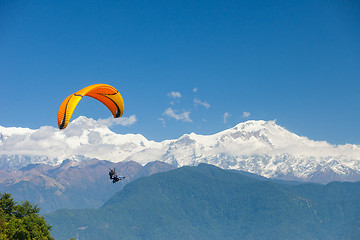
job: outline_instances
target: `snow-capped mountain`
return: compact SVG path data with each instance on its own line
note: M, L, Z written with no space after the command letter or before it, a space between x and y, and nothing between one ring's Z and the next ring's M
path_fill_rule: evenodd
M178 166L191 165L197 165L201 163L208 163L226 169L233 169L251 172L267 177L294 180L325 182L336 180L360 181L360 146L348 144L344 145L332 145L323 141L313 141L290 132L273 121L248 121L237 125L230 129L211 135L186 134L177 139L160 142L150 141L140 134L129 134L123 135L114 133L105 125L98 121L84 117L79 117L72 122L67 129L61 131L49 126L45 126L35 130L20 128L10 128L0 127L0 168L15 168L31 163L43 163L58 164L65 159L70 159L78 161L89 158L97 158L115 162L128 161L135 161L142 164L158 160Z

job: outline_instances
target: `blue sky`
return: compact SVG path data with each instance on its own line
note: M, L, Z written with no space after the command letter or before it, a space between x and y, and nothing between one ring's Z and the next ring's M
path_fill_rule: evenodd
M246 120L277 120L278 124L297 134L316 140L324 140L334 144L360 143L360 2L354 1L160 1L4 1L0 2L0 74L1 86L0 125L7 127L27 127L35 129L45 125L57 127L57 109L66 96L88 85L96 83L107 83L117 88L123 96L125 103L125 117L136 116L136 122L128 126L115 125L111 128L118 133L139 133L152 140L176 139L184 133L211 134L224 130ZM101 104L89 97L81 101L72 118L82 115L96 119L107 118L112 114Z

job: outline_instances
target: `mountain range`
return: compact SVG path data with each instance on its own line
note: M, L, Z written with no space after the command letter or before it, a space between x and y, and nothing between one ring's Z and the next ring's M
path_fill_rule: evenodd
M102 160L92 159L91 160L79 162L68 160L63 161L60 165L55 166L46 164L31 164L16 171L10 170L0 170L0 193L4 192L11 193L16 201L23 201L27 200L36 204L40 207L42 213L49 212L64 208L74 209L85 208L94 208L102 206L111 196L120 190L128 183L138 178L160 172L164 171L168 171L176 167L162 162L151 162L143 166L135 162L126 162L114 163ZM125 176L126 178L114 184L110 181L108 173L110 168L116 168L116 171L119 176Z
M57 165L66 159L81 161L95 158L114 162L133 161L142 165L155 161L161 161L177 167L186 166L195 166L201 163L208 163L226 169L242 170L260 175L269 178L310 182L327 183L333 181L360 181L360 146L352 144L338 145L332 145L324 141L315 141L295 134L278 125L273 121L248 121L213 135L198 135L194 133L186 134L177 139L158 142L148 140L140 134L118 134L113 132L103 122L80 116L69 124L68 128L62 131L49 126L45 126L35 130L24 128L0 127L0 169L17 170L29 164L42 163Z
M205 164L201 164L196 167L184 167L138 179L128 184L120 191L115 194L101 207L97 209L61 210L45 215L46 221L53 226L52 235L59 240L75 237L92 240L103 239L146 239L150 240L173 239L248 239L267 240L296 239L335 240L339 239L350 240L360 239L360 182L335 182L325 185L310 183L295 183L277 182L254 175L237 171L224 170L214 166Z

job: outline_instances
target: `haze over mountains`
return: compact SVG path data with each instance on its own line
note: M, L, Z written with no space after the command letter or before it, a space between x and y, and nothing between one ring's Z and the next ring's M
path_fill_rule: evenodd
M95 158L113 162L134 161L143 165L153 161L161 161L178 167L187 165L195 166L201 163L208 163L226 169L233 169L251 172L267 177L288 180L308 181L324 183L337 180L346 181L360 181L360 146L351 144L341 145L332 145L323 141L314 141L290 132L273 121L248 121L237 125L227 130L211 135L186 134L178 139L168 140L160 142L151 141L139 134L129 134L123 135L112 132L105 120L96 121L85 117L79 117L70 123L67 129L60 131L52 127L46 126L36 130L21 128L11 128L0 127L0 169L18 169L32 163L45 163L54 165L59 164L66 159L78 161Z
M57 239L65 240L78 235L80 239L98 240L103 239L198 239L234 239L279 240L283 239L354 240L360 238L360 182L353 183L345 182L335 182L325 185L309 183L296 184L278 183L240 172L224 170L207 164L201 164L196 167L184 167L138 179L128 184L120 191L114 194L100 209L61 210L45 215L47 222L53 225L52 235Z
M126 162L114 163L107 161L92 159L86 161L78 162L70 160L65 160L61 165L55 166L44 164L31 164L16 171L6 170L0 170L0 193L6 192L12 194L16 201L23 201L27 200L39 205L42 213L49 212L64 208L76 209L83 208L94 208L102 206L114 193L120 190L128 183L138 178L151 175L159 172L168 171L176 167L162 162L152 162L143 166L135 162ZM113 185L108 174L109 168L115 168L118 176L126 176L126 178Z

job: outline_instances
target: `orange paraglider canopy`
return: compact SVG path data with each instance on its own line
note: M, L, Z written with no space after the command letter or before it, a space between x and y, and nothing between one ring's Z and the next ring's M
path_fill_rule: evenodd
M104 104L112 113L115 118L121 117L124 111L124 104L123 99L119 92L113 87L109 85L105 84L95 84L84 88L72 94L65 99L60 106L58 113L58 125L59 129L65 129L67 126L76 107L79 102L84 96L88 96L98 100Z

